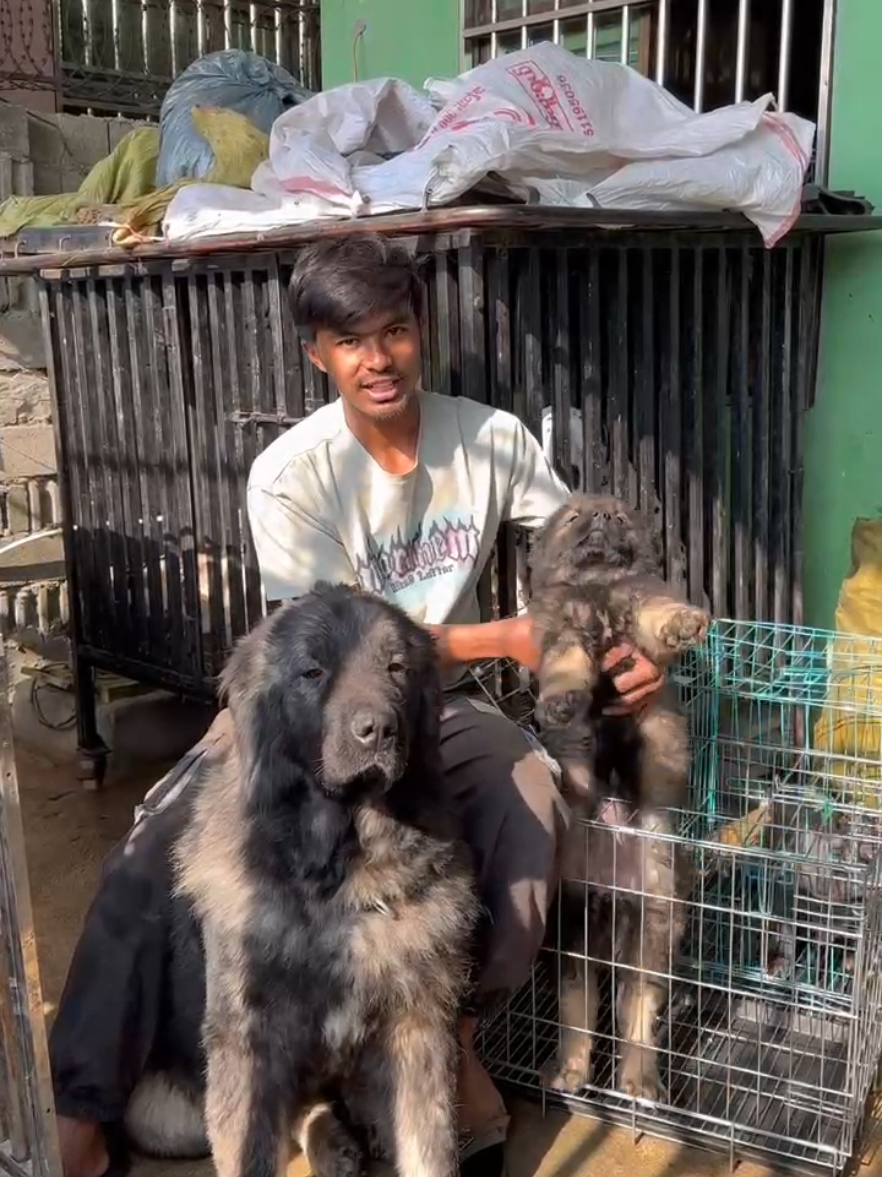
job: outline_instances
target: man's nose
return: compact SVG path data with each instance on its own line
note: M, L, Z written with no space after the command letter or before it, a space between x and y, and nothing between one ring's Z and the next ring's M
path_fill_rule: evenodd
M391 357L388 351L384 345L378 342L368 343L365 344L364 361L365 366L374 371L381 371L387 369L391 364Z

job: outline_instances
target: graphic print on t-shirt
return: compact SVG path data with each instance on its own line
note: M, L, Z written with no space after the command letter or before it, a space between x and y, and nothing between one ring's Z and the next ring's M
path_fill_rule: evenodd
M433 581L451 576L464 581L476 564L480 551L481 536L473 514L447 513L439 519L419 525L410 537L403 536L400 530L387 539L370 539L367 559L359 557L355 561L355 573L360 584L366 589L392 599L403 595L424 597ZM406 590L420 590L411 594Z

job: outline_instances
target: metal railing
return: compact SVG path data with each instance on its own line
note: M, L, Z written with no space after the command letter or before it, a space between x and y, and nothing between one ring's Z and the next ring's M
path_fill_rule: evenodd
M309 88L320 87L319 0L62 0L0 0L0 89L55 89L61 107L67 110L146 117L156 117L168 86L189 64L205 53L234 47L254 51L285 67Z
M552 41L587 58L625 63L660 83L699 112L773 92L779 109L793 111L818 123L816 176L824 175L827 153L829 79L836 0L773 0L760 6L743 0L463 0L464 56L466 67L545 41Z

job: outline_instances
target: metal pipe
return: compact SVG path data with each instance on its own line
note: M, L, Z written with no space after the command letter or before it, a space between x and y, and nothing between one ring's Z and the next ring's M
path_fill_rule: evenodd
M656 82L663 86L665 81L668 41L668 0L659 0L658 13L658 37L656 71Z
M491 34L491 59L495 59L498 55L498 33L494 30ZM491 23L495 24L498 18L498 5L497 0L491 0Z
M92 45L93 28L91 16L91 0L82 0L82 11L81 24L83 36L83 64L90 67L93 63Z
M174 79L178 74L177 47L176 35L177 29L177 7L176 0L170 0L168 13L169 19L170 52L171 70L171 74Z
M825 0L823 16L816 144L815 181L823 185L828 181L830 120L831 116L831 88L837 7L838 0Z
M121 67L120 58L120 34L119 21L120 17L119 4L119 0L111 0L111 24L113 43L113 52L114 68L119 71Z
M587 16L586 31L586 58L593 59L594 55L595 41L595 17L593 12L589 12Z
M151 74L149 58L149 12L147 0L141 0L141 28L142 38L141 51L143 72L146 74Z
M283 56L282 31L282 16L280 8L277 4L274 10L274 33L275 59L277 63L281 64ZM298 76L301 81L303 77L302 62L302 55L298 52ZM303 15L302 11L298 13L298 48L300 48L300 41L299 36Z
M554 44L559 44L561 40L561 21L556 15L553 24L553 31L552 36ZM560 11L560 0L554 0L554 8L555 14Z
M249 4L250 41L250 45L252 52L261 53L263 48L258 45L258 36L259 30L257 8L255 3Z
M621 32L622 44L620 58L621 63L625 65L630 65L630 42L631 36L630 7L627 3L622 9L621 26Z
M521 48L526 49L528 45L528 29L526 23L524 23L521 30ZM529 14L528 7L528 0L522 0L522 17L525 21Z
M694 86L694 98L693 103L695 111L699 113L703 111L706 67L707 34L707 10L708 0L698 0L696 31L695 73Z
M782 0L781 40L780 45L777 96L778 107L781 111L788 109L792 40L793 10L793 0Z
M223 0L222 13L222 17L224 28L224 48L229 50L232 46L232 15L231 0Z
M750 0L739 0L737 36L737 52L736 65L735 96L734 100L736 103L744 101L746 88L749 46L750 18Z

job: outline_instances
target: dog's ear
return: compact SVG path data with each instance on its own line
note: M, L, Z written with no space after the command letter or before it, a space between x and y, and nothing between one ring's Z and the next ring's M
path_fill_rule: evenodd
M284 749L289 736L283 685L270 658L266 633L270 623L263 622L237 645L221 677L221 695L230 710L235 740L242 771L242 782L250 802L259 801L258 793L269 804L282 788L290 789L292 774L296 767Z

